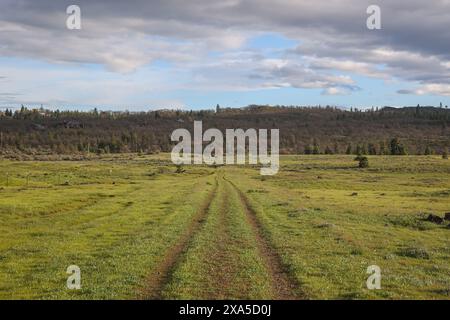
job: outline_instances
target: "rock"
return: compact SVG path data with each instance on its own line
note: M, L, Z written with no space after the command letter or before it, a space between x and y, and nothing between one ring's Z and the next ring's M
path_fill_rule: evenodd
M448 213L445 213L445 218L444 219L448 221L450 221L450 212L446 212Z
M430 214L426 220L433 223L438 224L440 225L444 223L444 219L438 216L431 214Z

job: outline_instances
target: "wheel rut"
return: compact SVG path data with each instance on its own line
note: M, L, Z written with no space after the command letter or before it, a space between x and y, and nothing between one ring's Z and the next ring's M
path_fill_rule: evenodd
M207 216L212 203L217 194L218 186L218 179L216 176L215 184L208 197L197 214L194 216L192 221L188 228L182 234L176 244L171 247L161 261L162 261L147 279L144 289L139 294L139 298L146 300L158 300L162 299L162 292L167 283L169 283L173 273L183 253L187 251L192 239L201 228Z
M231 181L225 178L224 178L237 192L249 223L250 224L256 239L259 254L263 261L270 275L270 281L274 297L274 299L281 300L298 300L303 298L303 295L300 290L300 286L298 282L294 277L290 275L279 254L266 238L264 234L262 226L257 218L256 213L250 204L248 199L242 191Z
M230 221L229 212L230 209L229 204L229 196L226 189L222 189L223 194L221 195L219 213L218 224L215 242L216 249L211 254L210 259L213 270L214 277L211 281L211 286L215 289L213 294L207 297L209 299L226 299L231 289L233 278L233 274L236 270L233 269L232 257L228 249L232 242L230 235L229 225ZM224 181L222 177L219 181Z

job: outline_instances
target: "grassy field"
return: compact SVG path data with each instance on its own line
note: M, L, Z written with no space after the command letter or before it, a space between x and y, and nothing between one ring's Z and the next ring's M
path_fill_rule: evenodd
M428 213L442 216L450 210L450 162L437 156L369 157L370 169L357 169L352 156L284 156L279 175L261 178L258 168L229 166L216 168L203 166L184 167L185 173L177 173L168 155L146 156L123 155L79 162L19 162L0 160L0 299L322 299L450 299L450 227L425 221ZM81 267L82 289L73 291L66 288L66 270L71 264ZM376 264L382 269L382 289L371 291L366 288L367 268Z

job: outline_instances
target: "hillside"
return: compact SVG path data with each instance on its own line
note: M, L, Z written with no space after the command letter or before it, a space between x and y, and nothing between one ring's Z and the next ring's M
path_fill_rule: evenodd
M282 153L349 153L390 154L389 145L392 139L397 138L409 154L440 153L450 147L450 110L445 108L423 107L387 108L364 111L354 110L349 111L328 107L319 108L250 106L242 109L219 109L215 112L211 111L155 111L143 113L113 112L87 112L32 110L23 109L14 113L9 110L0 114L0 153L5 156L44 154L120 153L137 152L145 153L166 152L171 150L170 134L177 128L191 129L195 120L203 120L203 128L217 128L222 129L249 128L280 129L281 140L280 144Z

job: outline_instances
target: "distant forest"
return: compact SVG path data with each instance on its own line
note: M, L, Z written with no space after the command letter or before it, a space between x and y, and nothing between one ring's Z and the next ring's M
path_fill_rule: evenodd
M66 155L76 154L80 155L116 153L154 153L171 151L173 144L169 139L173 129L182 128L192 130L194 120L203 121L203 128L233 129L242 128L280 129L280 149L283 154L383 154L443 154L450 146L450 110L445 107L416 107L371 109L362 111L357 109L345 110L332 107L287 107L251 106L239 109L223 109L217 106L216 110L190 111L182 111L164 110L138 113L122 112L100 112L96 109L89 112L67 111L52 111L41 109L28 109L24 107L14 112L10 110L0 111L0 155L4 156L57 154Z

